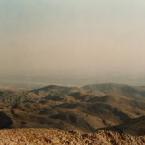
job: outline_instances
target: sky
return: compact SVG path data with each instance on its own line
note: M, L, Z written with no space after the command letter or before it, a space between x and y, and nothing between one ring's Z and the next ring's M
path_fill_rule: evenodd
M101 76L106 78L110 75L122 75L139 76L145 74L145 0L66 0L0 0L0 73L1 77L10 75L21 76L47 76L55 78L55 76L74 77L79 76L87 78L94 76L96 77Z

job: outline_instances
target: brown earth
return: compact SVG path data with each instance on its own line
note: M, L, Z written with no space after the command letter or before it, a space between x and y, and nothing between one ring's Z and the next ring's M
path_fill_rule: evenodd
M134 136L127 134L123 134L118 132L112 131L104 131L106 130L99 131L93 134L82 134L75 132L72 131L68 132L58 130L48 129L12 129L8 130L1 130L0 133L0 145L141 145L145 144L145 136Z

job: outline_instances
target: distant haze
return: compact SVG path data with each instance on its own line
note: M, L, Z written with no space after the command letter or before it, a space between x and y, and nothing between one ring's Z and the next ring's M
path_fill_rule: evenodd
M40 79L45 76L49 80L62 83L70 79L75 82L74 78L79 80L87 79L83 82L90 82L95 79L101 81L114 81L117 76L116 81L125 82L127 78L135 79L140 76L144 77L145 71L145 0L0 0L0 78L7 78L12 77L19 81L23 79L26 81L31 77L32 82L38 75ZM26 80L24 78L29 76Z

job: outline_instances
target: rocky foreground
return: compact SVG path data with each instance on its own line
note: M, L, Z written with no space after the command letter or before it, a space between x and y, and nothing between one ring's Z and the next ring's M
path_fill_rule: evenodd
M11 129L7 130L1 130L0 133L0 145L141 145L145 144L145 136L133 136L128 134L124 134L117 132L109 131L105 130L107 131L101 130L103 131L98 131L94 134L83 134L77 133L72 131L68 132L58 130L48 129Z

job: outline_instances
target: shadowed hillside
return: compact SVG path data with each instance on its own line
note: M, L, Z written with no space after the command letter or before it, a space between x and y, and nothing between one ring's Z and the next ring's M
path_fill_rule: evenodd
M145 134L145 116L144 116L137 118L128 120L128 121L123 123L123 124L113 127L112 127L105 130L111 130L120 132L125 134L129 134L135 136L144 136Z

